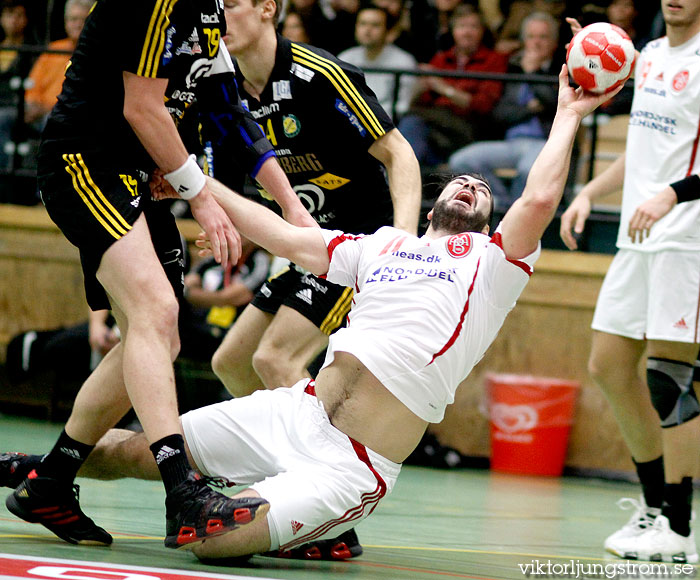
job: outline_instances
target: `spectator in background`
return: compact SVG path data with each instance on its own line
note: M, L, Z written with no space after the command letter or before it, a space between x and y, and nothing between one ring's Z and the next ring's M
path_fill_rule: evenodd
M484 175L490 183L497 205L506 208L522 193L531 166L543 146L550 131L557 105L557 86L546 84L507 83L503 96L494 108L492 118L505 129L505 139L498 141L479 141L453 153L449 159L450 171L457 173L478 172ZM552 60L558 41L559 23L548 13L536 12L527 17L523 22L521 35L524 48L511 57L507 72L515 74L539 74L556 75L560 65ZM494 173L497 168L514 168L517 172L509 187Z
M70 54L59 54L43 53L33 67L30 73L31 88L25 94L25 122L40 130L54 105L61 91L66 67L70 59ZM66 38L52 42L48 46L49 50L73 51L94 1L95 0L68 0L65 7L65 22Z
M451 23L452 16L457 7L462 5L462 0L412 0L410 11L410 24L412 44L412 48L404 48L411 51L419 63L428 63L439 52L446 51L454 46L454 38L452 34Z
M445 161L451 152L477 140L496 136L488 130L487 121L492 110L502 93L502 82L481 79L436 77L421 77L425 90L421 93L415 105L399 123L399 129L412 146L421 165L435 166ZM451 24L455 46L451 49L437 54L425 69L430 70L469 72L505 72L507 67L507 56L488 48L484 41L487 31L479 12L470 5L461 5L453 12Z
M359 0L335 0L331 3L324 3L319 0L291 0L289 10L296 13L300 16L308 35L310 43L335 55L354 44L354 30L355 16L359 6Z
M332 23L326 41L326 46L321 46L335 55L355 45L355 24L358 11L360 7L360 0L330 0L330 5L333 11Z
M568 27L564 21L563 16L567 3L563 0L512 0L501 3L501 9L505 18L497 37L496 50L511 54L522 48L522 42L520 34L522 23L527 16L535 12L546 12L552 15L561 24L562 30L568 31ZM563 61L564 53L561 45L562 58L557 60ZM561 39L565 37L560 34Z
M28 32L29 20L25 0L4 0L0 5L0 25L3 37L0 44L3 48L0 52L0 169L7 169L9 164L9 157L5 150L5 145L10 141L17 116L17 108L19 96L18 87L13 85L13 79L26 79L34 59L28 53L22 54L15 50L6 50L5 47L13 47L32 42Z
M339 58L362 69L372 68L416 69L416 59L409 53L387 42L387 34L393 23L389 14L386 10L377 6L367 6L359 11L356 24L356 38L358 45L339 53ZM416 83L416 77L408 75L401 75L396 102L394 98L396 81L395 75L387 73L365 72L366 83L375 93L382 107L396 119L406 113L411 103Z
M410 19L410 13L406 8L406 0L373 0L372 5L385 9L389 15L388 22L393 23L389 25L386 42L394 45L412 54L415 46L418 41L414 36L411 30Z
M309 44L311 43L311 39L301 15L294 9L290 9L286 15L280 29L280 34L286 38L294 42Z
M26 331L14 336L8 343L5 365L10 382L16 385L46 372L54 372L59 379L75 383L76 390L98 363L120 340L119 330L109 310L90 311L87 320L76 325L46 330L34 330Z

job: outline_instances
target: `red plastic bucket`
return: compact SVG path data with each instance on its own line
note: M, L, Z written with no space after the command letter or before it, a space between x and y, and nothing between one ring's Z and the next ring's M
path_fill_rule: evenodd
M576 398L580 383L552 378L510 374L490 374L486 378L491 439L491 469L500 472L557 476L562 475Z

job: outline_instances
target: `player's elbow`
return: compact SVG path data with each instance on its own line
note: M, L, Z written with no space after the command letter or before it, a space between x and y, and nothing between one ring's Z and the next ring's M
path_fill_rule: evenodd
M561 200L561 192L556 192L545 188L527 192L523 195L522 200L526 207L539 214L546 214L555 212Z

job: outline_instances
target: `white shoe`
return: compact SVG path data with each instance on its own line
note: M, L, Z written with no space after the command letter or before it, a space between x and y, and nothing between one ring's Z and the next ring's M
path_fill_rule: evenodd
M687 538L671 530L668 518L662 515L656 517L652 527L646 529L636 540L631 550L627 551L622 557L629 559L645 560L650 561L680 563L698 563L698 555L693 530Z
M604 543L605 550L614 554L622 558L626 558L625 554L635 548L637 539L647 530L653 526L655 518L661 514L661 508L648 508L642 495L638 501L631 498L621 498L617 503L618 507L624 510L635 509L628 522L621 528L608 537Z

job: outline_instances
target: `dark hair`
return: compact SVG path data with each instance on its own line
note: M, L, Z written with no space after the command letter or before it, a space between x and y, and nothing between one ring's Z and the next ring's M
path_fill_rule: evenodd
M385 15L386 30L391 30L398 20L385 8L373 3L369 4L361 4L356 16L356 21L360 13L367 10L372 10L380 12Z
M26 12L28 12L27 0L2 0L0 4L0 11L7 9L11 9L17 7L24 7Z
M478 17L483 33L482 44L490 48L494 47L495 40L490 28L489 28L483 15L476 7L470 4L460 4L451 12L449 19L449 24L450 32L452 32L455 24L458 19L474 15Z

